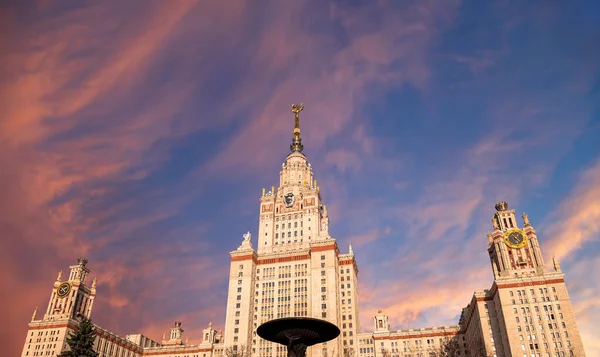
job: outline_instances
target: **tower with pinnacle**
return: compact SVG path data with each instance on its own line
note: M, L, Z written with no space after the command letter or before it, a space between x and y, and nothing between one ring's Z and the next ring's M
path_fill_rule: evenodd
M256 328L266 321L286 317L313 317L327 320L339 326L342 333L336 340L309 349L309 355L319 356L328 351L350 351L356 349L357 343L356 336L359 330L357 277L358 271L353 252L340 253L336 240L331 237L329 230L329 217L310 163L304 152L300 128L300 114L304 108L303 104L291 105L291 110L294 115L294 125L290 151L286 156L279 171L279 184L263 189L260 199L258 237L253 244L249 233L245 234L240 246L231 253L230 275L225 328L225 347L239 348L249 345L252 356L261 357L283 357L286 353L285 348L261 339L256 335Z

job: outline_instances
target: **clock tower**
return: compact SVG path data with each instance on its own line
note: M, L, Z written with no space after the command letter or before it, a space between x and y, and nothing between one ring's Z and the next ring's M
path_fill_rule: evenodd
M495 279L500 279L504 277L513 277L519 275L543 274L545 268L535 229L532 227L526 214L522 214L523 224L523 228L520 227L515 216L515 210L508 207L508 203L504 202L500 202L495 205L496 211L492 219L493 231L488 234L489 245L488 246L488 252L490 257Z
M89 318L91 313L92 307L96 292L96 279L93 279L91 286L86 285L87 276L90 272L86 265L88 260L84 258L78 258L76 265L70 266L70 272L67 280L62 280L62 271L60 271L54 285L45 315L43 320L53 320L67 318L74 319L79 314Z
M279 175L279 187L272 186L270 190L263 189L260 204L258 243L257 249L259 253L278 252L308 248L310 242L329 238L328 225L329 221L326 206L321 204L321 197L317 183L314 179L312 167L303 153L303 146L300 134L300 126L299 115L305 105L292 105L291 111L295 114L295 123L290 151L282 164Z

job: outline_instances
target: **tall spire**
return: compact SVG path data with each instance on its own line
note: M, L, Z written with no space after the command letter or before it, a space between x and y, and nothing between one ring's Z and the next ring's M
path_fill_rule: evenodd
M303 146L300 135L300 123L299 114L304 108L304 104L294 104L291 106L291 110L295 115L295 124L293 134L293 138L292 143L290 147L291 152L302 152Z

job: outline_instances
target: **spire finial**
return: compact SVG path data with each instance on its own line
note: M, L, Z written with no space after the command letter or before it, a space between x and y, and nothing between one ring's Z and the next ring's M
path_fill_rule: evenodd
M525 227L530 226L530 222L528 216L524 211L522 214L522 216L524 223Z
M31 321L34 321L36 317L38 309L38 307L36 307L32 315Z
M560 265L558 261L558 260L555 255L552 256L553 262L553 263L555 271L560 271L561 269Z
M291 106L291 110L295 115L295 124L293 134L293 139L292 143L290 147L291 152L302 152L303 148L303 145L301 141L300 132L300 123L299 114L304 108L304 104L294 104Z

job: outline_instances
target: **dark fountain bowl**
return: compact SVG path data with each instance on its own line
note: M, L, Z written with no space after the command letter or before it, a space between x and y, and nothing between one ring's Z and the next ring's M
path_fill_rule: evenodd
M312 318L282 318L269 321L259 326L257 330L257 334L264 339L284 345L288 347L288 356L293 357L304 357L305 353L306 347L331 340L337 337L340 333L339 328L333 324L323 320Z

